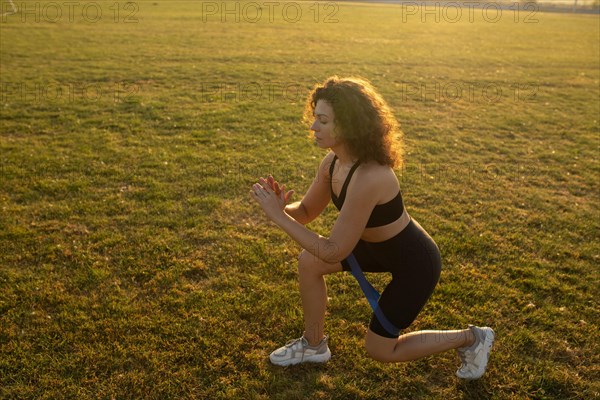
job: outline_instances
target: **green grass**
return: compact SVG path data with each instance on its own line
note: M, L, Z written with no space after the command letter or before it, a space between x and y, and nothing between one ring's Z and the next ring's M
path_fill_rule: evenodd
M509 13L497 23L486 22L477 12L473 24L465 17L458 23L421 23L418 15L403 22L400 6L338 3L337 23L314 22L310 3L303 3L303 19L293 24L275 13L273 22L223 22L216 15L203 22L201 2L138 1L137 23L124 23L124 3L116 24L108 2L100 2L105 18L96 23L65 16L57 23L8 16L0 22L1 114L0 181L0 397L10 399L103 398L378 399L407 398L589 399L599 397L598 373L599 157L599 16L537 13L538 23L515 23ZM464 383L453 376L458 361L452 352L405 364L381 364L369 359L362 345L371 310L349 273L327 277L330 298L326 329L331 336L332 360L324 366L272 367L267 354L303 330L296 269L297 245L267 221L247 196L250 184L270 172L301 195L309 186L323 152L306 140L307 128L300 121L305 91L331 74L364 76L372 81L395 110L406 137L406 163L398 173L408 210L430 233L442 249L444 265L438 289L411 329L455 329L470 323L491 325L497 331L497 343L484 379ZM456 100L413 92L421 84L475 89ZM327 236L337 214L331 206L309 227ZM284 95L278 88L271 98L263 91L275 84L297 89ZM35 84L51 93L61 86L61 97L34 95ZM236 85L249 90L261 85L262 96L242 96ZM493 102L482 95L486 85L502 92ZM370 274L369 279L381 289L389 277ZM215 91L215 84L224 84L226 94Z

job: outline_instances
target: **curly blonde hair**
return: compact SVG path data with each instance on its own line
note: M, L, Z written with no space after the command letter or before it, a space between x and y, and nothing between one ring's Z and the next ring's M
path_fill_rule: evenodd
M345 143L350 151L362 162L375 161L382 165L387 165L393 168L401 165L403 152L402 141L402 134L399 124L388 105L367 80L356 77L341 78L333 76L314 86L307 99L303 118L305 122L311 121L318 100L323 100L330 104L333 109L336 128L335 132Z

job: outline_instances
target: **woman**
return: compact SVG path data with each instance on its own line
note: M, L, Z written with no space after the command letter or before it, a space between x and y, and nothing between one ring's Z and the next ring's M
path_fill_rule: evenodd
M456 348L463 364L456 373L459 378L477 379L484 373L494 337L493 329L470 326L466 330L413 332L399 336L398 330L409 327L430 296L439 278L441 266L440 254L436 244L417 222L409 216L404 207L398 181L393 169L400 162L399 128L390 108L367 81L357 78L332 77L313 89L306 103L305 118L315 118L310 128L319 147L332 150L322 160L315 179L301 202L288 204L292 191L287 192L270 176L253 185L250 195L261 207L268 218L282 229L304 249L299 257L299 284L304 315L304 335L271 353L270 359L274 364L283 366L306 362L326 362L331 355L324 332L324 321L327 297L324 275L351 269L349 256L353 255L362 270L370 272L390 272L393 278L382 293L378 303L379 314L372 316L365 342L367 353L374 359L385 362L409 361ZM325 208L331 199L340 212L329 237L322 237L303 226L316 218Z

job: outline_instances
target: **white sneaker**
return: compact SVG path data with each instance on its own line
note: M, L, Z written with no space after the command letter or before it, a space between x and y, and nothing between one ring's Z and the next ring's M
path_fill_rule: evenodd
M331 357L331 352L327 345L328 337L326 335L316 347L309 346L308 341L303 337L290 341L284 346L274 351L270 355L270 359L273 364L283 366L293 365L304 362L313 362L322 363L328 361Z
M475 341L473 345L466 347L458 348L457 351L462 363L461 367L457 370L456 375L457 377L470 380L474 379L478 379L484 374L488 361L490 351L493 344L495 335L493 330L488 327L477 327L472 325L468 325L475 337Z

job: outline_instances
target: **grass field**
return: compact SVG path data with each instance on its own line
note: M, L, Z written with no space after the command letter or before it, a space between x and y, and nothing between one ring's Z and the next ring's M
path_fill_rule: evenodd
M599 16L504 11L498 22L476 9L470 22L467 9L455 24L449 12L423 21L424 11L395 5L348 3L262 3L261 18L249 3L227 3L231 14L221 12L221 3L153 0L130 3L95 2L54 9L45 2L15 2L21 11L0 20L1 126L0 153L0 399L426 399L590 399L599 397L598 299L600 248L599 160ZM453 351L406 364L381 364L369 359L362 345L371 310L350 274L328 276L329 304L326 326L333 357L327 365L277 368L267 362L270 351L302 333L302 319L296 269L297 245L265 219L248 196L249 185L270 172L300 195L307 189L324 154L307 139L307 127L300 121L305 95L312 85L333 74L362 76L371 80L394 109L405 133L406 163L397 171L408 210L438 242L445 263L438 289L410 330L463 328L469 323L493 326L498 336L487 373L480 381L464 382L454 376L458 361ZM338 213L331 206L310 228L326 236ZM367 277L380 289L390 277L371 274Z

